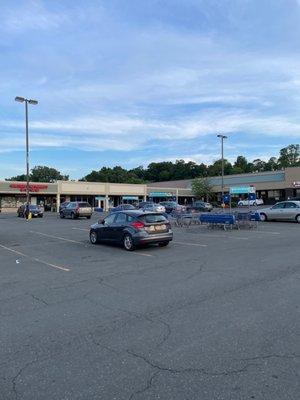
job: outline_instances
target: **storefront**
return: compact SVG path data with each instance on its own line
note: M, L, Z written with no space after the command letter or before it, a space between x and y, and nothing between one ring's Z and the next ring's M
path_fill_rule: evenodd
M230 188L231 187L244 185L256 187L256 197L263 199L265 204L274 204L275 202L285 200L291 198L300 198L300 167L294 167L284 169L286 170L246 174L224 176L224 191L228 193ZM194 198L192 191L192 179L184 180L160 182L152 183L148 185L148 196L150 196L152 192L167 192L173 194L177 198L179 203L184 204L187 202L192 202ZM219 202L221 199L222 185L222 180L221 176L217 176L208 178L216 198Z
M32 204L37 204L44 207L45 211L54 211L58 210L60 204L65 201L82 201L87 202L94 207L100 207L107 210L110 206L115 206L123 202L138 202L146 199L147 191L147 186L139 184L119 184L113 183L91 182L61 181L54 183L37 183L31 182L29 187L30 193L30 200ZM22 204L26 203L26 182L16 182L2 181L0 184L0 205L2 209L15 210Z

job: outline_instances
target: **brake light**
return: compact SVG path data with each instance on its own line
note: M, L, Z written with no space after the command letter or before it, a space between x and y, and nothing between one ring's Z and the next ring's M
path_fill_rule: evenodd
M130 225L136 229L139 230L139 229L143 229L145 225L140 221L135 221L130 224Z

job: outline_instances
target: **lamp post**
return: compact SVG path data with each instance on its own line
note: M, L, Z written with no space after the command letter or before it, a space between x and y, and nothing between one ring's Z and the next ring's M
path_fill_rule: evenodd
M218 134L217 137L221 139L221 144L222 162L222 182L221 186L222 196L222 206L224 203L224 139L227 139L227 136L220 134Z
M29 206L30 198L29 175L29 144L28 123L28 104L35 105L39 104L37 100L29 99L17 96L16 98L15 96L15 101L23 103L24 101L25 103L25 120L26 140L26 195L27 203Z

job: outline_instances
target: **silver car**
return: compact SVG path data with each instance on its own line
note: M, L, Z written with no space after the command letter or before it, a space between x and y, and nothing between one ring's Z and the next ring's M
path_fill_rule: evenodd
M295 221L300 223L300 201L283 201L285 202L280 202L269 208L264 208L259 210L261 220L264 221L270 220L287 221Z
M150 204L147 204L141 209L148 212L155 212L164 213L166 212L166 208L162 205L154 203Z

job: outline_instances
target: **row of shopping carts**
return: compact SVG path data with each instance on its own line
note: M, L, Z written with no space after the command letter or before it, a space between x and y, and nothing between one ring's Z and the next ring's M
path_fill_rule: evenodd
M168 217L171 223L179 227L189 227L193 225L204 224L208 226L208 228L214 228L231 229L235 228L239 229L244 228L252 229L253 228L257 228L260 220L260 216L257 211L241 212L239 211L231 213L225 213L221 210L213 213L188 213L179 211L175 211L171 213Z

